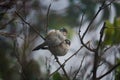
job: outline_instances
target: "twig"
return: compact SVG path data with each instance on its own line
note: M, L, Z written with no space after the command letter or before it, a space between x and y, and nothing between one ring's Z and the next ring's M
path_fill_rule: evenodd
M86 45L83 41L83 39L80 34L81 30L80 31L81 28L83 19L85 12L84 12L82 16L79 28L78 36L79 36L81 44L87 49L93 52L94 52L94 49L92 49Z
M8 23L3 24L0 28L0 30L3 29L5 29L7 26L9 24L15 20L15 18L12 18L12 19L7 22Z
M110 73L114 70L119 66L120 66L120 63L117 64L112 68L108 71L96 79L98 79L98 80L102 79L102 78Z
M16 37L16 34L12 34L7 32L0 32L1 37L2 36L14 38Z
M46 17L47 15L46 22L46 27L45 25L46 29L46 34L48 31L49 18L49 16L50 8L52 4L51 2L49 6L48 7L47 13Z
M79 32L80 34L81 30L83 20L85 13L85 11L82 15L82 16L79 27Z
M102 7L102 9L103 9L107 7L112 4L115 0L112 0L112 1Z
M14 38L13 42L14 41L13 45L14 43L14 50L15 56L17 60L17 61L21 67L21 73L20 73L22 76L23 80L27 80L24 72L24 68L22 63L20 59L20 58L17 47L17 42L15 38Z
M98 53L99 49L102 42L103 35L105 27L105 21L103 25L103 26L100 32L100 38L97 46L95 50L94 59L93 72L93 80L96 80L96 74L97 76L96 72L97 74L98 62L98 56L99 58Z
M93 22L102 9L105 9L103 8L105 4L105 2L102 2L104 3L100 6L102 7L99 7L99 9L90 22L87 28L83 34L82 39L82 41L88 31Z
M95 50L89 47L84 43L80 34L78 34L82 45L87 49L93 52L95 52Z
M39 33L34 27L29 24L31 23L29 23L25 20L24 19L17 11L14 12L18 15L16 16L19 16L21 20L25 23L37 33L44 41L46 39L40 34Z
M82 66L82 64L85 58L85 55L84 55L79 67L75 75L74 74L73 80L75 80Z
M68 80L70 80L68 75L67 74L67 73L63 65L59 62L58 57L54 55L55 58L57 63L59 64L63 71L67 79Z
M88 31L91 25L99 13L100 13L101 9L100 7L99 9L95 15L92 19L87 28L83 34L83 36L81 37L82 41Z
M106 27L106 23L104 22L103 26L100 32L100 37L97 48L96 47L97 51L99 47L100 47L102 40L105 28L106 28L105 25Z

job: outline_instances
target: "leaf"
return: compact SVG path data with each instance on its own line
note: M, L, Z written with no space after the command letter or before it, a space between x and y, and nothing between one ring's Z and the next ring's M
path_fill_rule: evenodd
M114 29L113 24L112 24L108 21L106 21L106 27L107 27L105 31L105 32L104 45L112 45L112 42L114 41L112 41L114 33Z
M116 45L120 43L120 18L118 18L116 19L115 17L114 22L115 23L111 23L108 21L106 21L106 28L105 32L104 45Z
M61 75L57 72L53 75L53 80L62 80L62 79Z

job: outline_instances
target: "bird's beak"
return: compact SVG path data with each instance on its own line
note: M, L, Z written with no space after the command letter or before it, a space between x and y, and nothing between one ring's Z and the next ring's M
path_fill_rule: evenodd
M62 35L67 36L67 33L65 32L62 33L64 34Z

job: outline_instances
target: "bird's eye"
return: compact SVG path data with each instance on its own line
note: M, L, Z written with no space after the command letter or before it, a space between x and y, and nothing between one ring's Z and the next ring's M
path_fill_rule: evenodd
M70 40L66 39L65 41L67 45L68 43L70 45L71 44Z

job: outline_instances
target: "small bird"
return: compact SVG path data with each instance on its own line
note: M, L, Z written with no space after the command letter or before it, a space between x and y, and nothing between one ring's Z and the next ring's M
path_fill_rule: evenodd
M59 29L61 30L54 30L56 29L51 30L48 32L46 38L45 36L45 41L41 44L35 48L34 47L33 51L41 49L46 49L50 50L51 53L56 56L64 56L66 54L70 47L70 41L71 40L67 39L67 32L68 34L67 29L63 28Z

